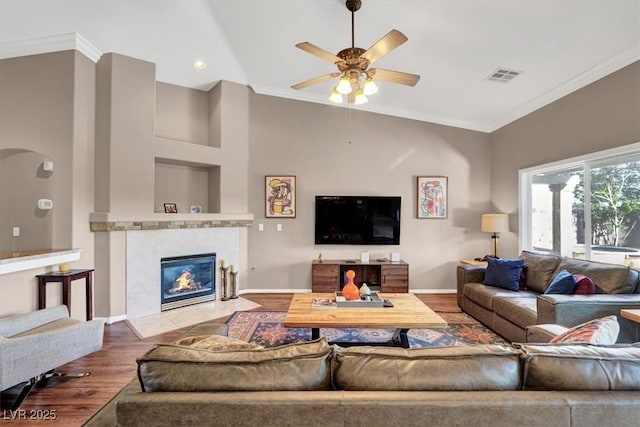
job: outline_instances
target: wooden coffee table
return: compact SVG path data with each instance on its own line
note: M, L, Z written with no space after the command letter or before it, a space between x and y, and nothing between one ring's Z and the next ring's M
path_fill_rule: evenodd
M640 309L622 309L620 312L622 317L626 318L634 322L639 323L640 323Z
M380 293L381 297L392 302L394 307L355 308L339 307L333 310L312 310L311 305L312 298L331 298L335 296L330 293L300 293L294 295L284 322L284 327L299 328L312 328L312 339L319 339L319 328L375 328L396 329L389 343L366 343L366 345L391 345L409 348L407 333L409 329L447 328L446 321L414 295L406 293ZM341 345L363 345L360 343L334 343Z

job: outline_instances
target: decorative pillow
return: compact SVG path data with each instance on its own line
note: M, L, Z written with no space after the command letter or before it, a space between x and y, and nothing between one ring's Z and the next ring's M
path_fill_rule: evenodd
M527 278L528 266L525 264L522 269L520 274L519 283L519 290L527 290Z
M562 270L555 276L543 294L573 294L576 286L576 281L574 277L571 273L566 270Z
M262 349L264 348L260 345L243 341L236 338L218 335L200 335L182 338L173 343L176 345L185 346L212 351L239 350L255 350Z
M489 257L487 259L488 265L485 274L483 283L490 286L494 286L515 291L519 291L521 271L522 271L524 264L524 260L519 259L509 260Z
M596 286L593 280L588 277L584 275L579 274L575 274L574 278L576 282L576 286L574 290L574 294L587 295L592 295L596 293Z
M616 315L611 315L602 318L593 320L573 327L551 339L548 343L585 343L607 345L611 345L615 344L620 330Z

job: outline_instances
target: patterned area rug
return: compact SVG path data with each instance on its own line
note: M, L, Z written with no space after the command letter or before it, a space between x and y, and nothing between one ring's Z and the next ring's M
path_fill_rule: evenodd
M272 347L294 342L311 340L311 329L303 328L287 328L283 326L286 312L270 311L236 311L227 321L230 336L251 342L257 343L265 347ZM505 344L509 343L465 313L444 313L439 313L447 322L449 326L445 329L411 329L408 334L411 347L461 346L475 344ZM342 329L320 329L320 336L325 336L330 341L353 342L361 342L388 341L394 333L394 329L366 329L344 328Z

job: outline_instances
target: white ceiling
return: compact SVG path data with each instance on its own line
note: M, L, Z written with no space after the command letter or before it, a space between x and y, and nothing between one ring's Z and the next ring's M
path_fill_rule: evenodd
M640 0L533 0L452 0L434 1L365 0L355 16L355 45L366 49L391 29L401 30L409 40L376 63L376 67L422 75L414 88L379 81L380 91L366 104L355 108L488 132L498 128L624 66L640 59ZM115 52L156 63L157 80L193 88L208 89L222 79L249 85L258 93L324 103L335 81L326 82L298 91L289 88L292 84L336 70L333 65L294 47L295 43L307 41L334 53L351 45L350 15L342 0L235 1L49 0L0 0L0 57L15 56L11 47L16 42L76 32L102 53ZM523 73L507 84L485 80L499 66L519 70ZM200 72L191 66L195 59L204 59L209 66Z

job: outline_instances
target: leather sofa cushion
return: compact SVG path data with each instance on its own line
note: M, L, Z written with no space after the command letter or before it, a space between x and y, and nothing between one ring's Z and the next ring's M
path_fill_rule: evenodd
M486 285L479 283L466 283L463 291L464 295L469 299L482 306L490 310L494 310L494 299L499 297L504 298L532 298L534 301L537 294L530 291L513 291Z
M526 277L527 288L543 293L552 279L556 274L561 258L555 255L539 254L527 251L522 251L520 258L524 260L527 268Z
M173 345L157 345L137 360L139 380L143 391L149 392L168 391L264 391L331 390L331 358L333 350L324 337L314 341L292 344L261 350L211 351Z
M510 347L499 345L476 345L472 346L421 348L410 349L375 347L364 346L337 350L335 354L334 384L337 389L367 391L427 391L516 390L520 388L520 376L519 353Z
M523 344L516 344L523 352L524 369L523 378L523 388L533 390L579 391L634 390L640 390L640 346L629 345L607 346L601 346L585 344L539 344L535 345Z
M496 314L523 328L537 323L537 299L532 297L522 298L505 298L495 297L493 304L493 309Z
M562 260L558 266L556 272L557 273L564 269L568 270L572 274L582 274L592 279L595 283L597 293L614 294L629 294L634 292L638 281L638 272L632 269L628 266L567 258Z

